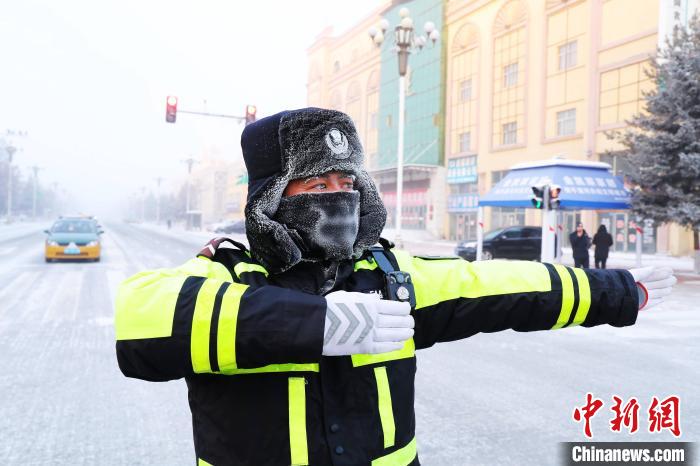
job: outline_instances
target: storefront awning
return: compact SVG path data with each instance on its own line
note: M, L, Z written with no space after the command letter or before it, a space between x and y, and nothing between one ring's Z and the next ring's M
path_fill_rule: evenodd
M630 209L630 193L624 186L622 179L611 174L609 165L601 162L571 161L555 159L515 165L507 175L485 195L480 197L479 206L532 208L532 186L546 184L561 186L560 201L560 209L570 209L611 210Z

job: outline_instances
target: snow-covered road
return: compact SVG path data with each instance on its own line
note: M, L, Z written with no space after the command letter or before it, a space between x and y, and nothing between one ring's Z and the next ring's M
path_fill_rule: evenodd
M189 465L195 462L185 382L151 383L124 378L117 367L114 351L113 304L116 287L126 277L142 269L174 266L194 256L210 235L126 224L105 224L103 259L98 263L43 263L43 224L0 230L0 439L0 463L4 465ZM419 352L416 400L417 441L422 464L432 466L557 464L558 442L584 440L582 426L571 419L574 407L583 405L587 391L606 402L593 421L594 440L609 441L673 440L671 433L647 434L647 410L651 396L680 395L683 441L700 441L700 279L690 278L681 283L664 306L641 314L636 326L622 329L609 327L567 329L551 332L481 334L464 341L444 344ZM640 400L640 432L633 435L613 433L608 429L612 394ZM432 254L429 246L415 253Z

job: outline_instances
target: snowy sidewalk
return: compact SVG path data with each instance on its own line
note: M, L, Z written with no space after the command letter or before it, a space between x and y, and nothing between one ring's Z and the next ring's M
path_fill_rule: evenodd
M0 241L5 241L14 239L38 232L42 232L46 229L50 228L53 222L54 221L39 221L33 222L15 222L10 224L0 223Z
M450 241L437 238L425 230L402 230L402 236L405 249L409 250L412 254L439 255L454 255L454 250L458 243L457 241ZM700 275L693 273L693 258L689 256L683 257L675 257L663 254L642 254L642 266L667 266L672 268L677 274L692 275L700 279ZM611 252L607 262L607 268L632 268L636 266L636 253L622 252ZM569 265L574 265L571 248L562 248L563 253L562 264ZM393 241L395 237L395 231L391 229L384 229L382 236ZM590 250L590 265L594 266L593 250Z
M211 231L203 230L186 230L179 224L173 225L171 229L167 229L167 225L163 224L158 225L153 223L141 223L133 225L139 228L145 229L167 236L197 244L203 246L210 240L216 237L224 236L243 243L247 245L247 240L245 235L235 234L216 233Z
M454 251L458 242L440 239L425 230L402 230L402 236L404 249L415 255L454 256ZM192 230L186 230L180 225L175 225L169 230L165 224L140 223L135 226L191 243L198 246L203 246L211 239L218 236L226 236L247 245L247 238L240 234L221 234L208 231ZM672 268L676 274L682 275L685 279L700 280L700 275L693 273L693 257L674 257L662 254L642 254L642 266L667 266ZM607 264L607 268L621 268L628 269L636 266L636 257L634 253L620 252L610 252ZM562 263L566 265L574 265L571 248L563 248L563 254ZM382 233L382 237L395 241L395 232L391 229L385 229ZM590 253L590 265L594 266L593 251Z

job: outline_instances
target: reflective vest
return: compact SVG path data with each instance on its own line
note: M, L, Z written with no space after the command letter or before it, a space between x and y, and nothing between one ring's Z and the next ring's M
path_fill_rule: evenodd
M575 269L561 265L519 261L466 262L460 259L415 257L401 251L391 251L401 270L410 273L416 290L415 335L401 350L383 354L328 357L321 356L326 306L324 297L298 291L287 281L283 287L243 250L218 248L207 257L199 256L176 268L145 271L128 278L119 288L116 301L116 348L119 367L126 376L157 382L183 378L187 381L198 465L343 465L402 466L419 464L416 448L414 402L415 350L429 347L436 343L461 339L479 333L510 329L526 331L606 324L625 326L635 323L638 305L634 281L628 271ZM333 288L368 293L382 293L384 275L368 252L359 260L342 264L349 270Z

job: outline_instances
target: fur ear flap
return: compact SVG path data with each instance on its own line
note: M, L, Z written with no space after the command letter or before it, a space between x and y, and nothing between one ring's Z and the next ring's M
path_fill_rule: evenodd
M284 189L287 183L287 179L282 177L271 180L268 185L260 189L249 199L245 209L246 223L246 233L249 243L252 257L272 273L280 273L285 271L302 261L302 252L290 235L286 227L275 221L271 217L277 209Z
M358 235L353 249L355 258L359 258L366 249L377 243L384 228L386 221L387 213L374 183L366 171L362 170L357 175L356 188L360 193L360 214Z

